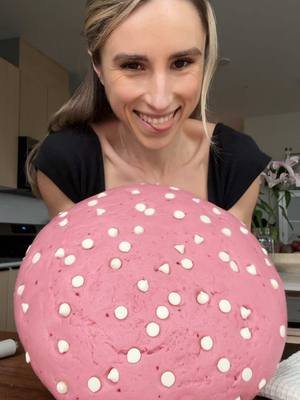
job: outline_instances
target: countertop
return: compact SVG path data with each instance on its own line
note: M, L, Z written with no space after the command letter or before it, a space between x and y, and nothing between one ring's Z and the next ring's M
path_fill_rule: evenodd
M54 400L54 398L41 383L35 375L29 364L26 365L24 351L21 345L16 354L17 355L0 360L0 400ZM286 344L283 355L283 359L288 357L295 352L300 350L300 345L292 344ZM4 332L0 332L0 340L4 340L8 338L12 338L18 341L18 337L16 333ZM262 400L266 398L257 396L254 400Z

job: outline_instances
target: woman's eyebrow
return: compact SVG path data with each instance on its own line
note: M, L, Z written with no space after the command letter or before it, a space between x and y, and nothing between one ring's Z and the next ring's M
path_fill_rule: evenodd
M132 54L120 53L116 55L115 55L113 59L114 64L115 63L120 63L124 61L148 61L148 59L146 55L140 54ZM188 56L202 56L202 52L199 48L195 47L194 47L189 49L177 52L173 54L169 57L171 59Z

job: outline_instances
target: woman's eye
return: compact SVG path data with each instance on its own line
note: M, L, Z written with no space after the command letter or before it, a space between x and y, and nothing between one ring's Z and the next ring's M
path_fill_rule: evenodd
M182 69L190 65L193 61L188 59L180 59L182 60L178 60L174 62L175 68L178 69Z
M131 62L129 63L125 63L121 65L121 68L127 70L142 70L143 68L143 66L139 63L135 62Z

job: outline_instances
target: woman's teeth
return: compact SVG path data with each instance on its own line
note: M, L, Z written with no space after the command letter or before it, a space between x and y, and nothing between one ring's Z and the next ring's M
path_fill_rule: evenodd
M144 114L137 112L138 115L141 119L149 124L154 125L158 125L163 124L167 122L174 116L175 112L173 112L169 114L164 117L156 118L151 118L148 116Z

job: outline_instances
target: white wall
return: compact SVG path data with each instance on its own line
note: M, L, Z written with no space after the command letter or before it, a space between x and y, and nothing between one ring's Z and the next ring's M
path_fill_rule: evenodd
M40 200L32 197L6 193L0 193L0 223L13 223L36 224L46 224L49 220L47 209L43 202Z
M282 160L284 157L284 147L292 147L293 152L300 153L300 112L293 113L274 115L269 115L257 117L246 118L244 122L244 131L253 137L261 149L271 156L275 160Z

